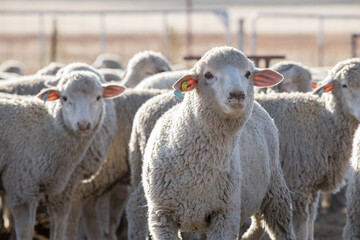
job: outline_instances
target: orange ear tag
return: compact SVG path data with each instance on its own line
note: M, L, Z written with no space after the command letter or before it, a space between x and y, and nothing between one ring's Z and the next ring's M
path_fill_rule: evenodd
M312 89L313 89L317 88L318 84L314 82L312 84Z

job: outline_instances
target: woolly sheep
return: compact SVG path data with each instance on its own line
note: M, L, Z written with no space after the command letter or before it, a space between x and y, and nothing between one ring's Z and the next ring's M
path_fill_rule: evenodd
M39 93L42 89L46 88L45 83L47 81L51 81L54 77L49 76L33 75L27 75L0 81L0 92L1 92L20 95L35 95Z
M294 91L303 92L307 92L312 91L312 76L310 71L305 67L301 65L301 63L289 61L280 61L270 68L280 73L284 76L284 80L280 83L272 88L263 88L257 89L257 92L269 92L273 91L278 92L296 92Z
M14 73L20 75L24 75L24 67L22 63L16 60L6 60L8 61L4 61L0 66L0 72Z
M209 50L195 66L190 74L180 79L174 86L177 91L190 92L186 93L183 101L169 110L160 117L150 135L145 149L142 179L149 215L149 228L153 239L178 239L178 231L208 232L208 239L237 239L241 221L257 213L259 220L264 222L269 228L272 236L278 239L294 239L291 223L291 204L290 194L286 186L278 159L278 147L277 130L271 118L253 99L253 85L275 83L282 79L281 75L269 70L260 71L254 68L253 64L242 52L230 47L221 47Z
M325 92L321 98L311 93L286 93L257 95L255 98L273 118L279 131L280 147L280 160L287 184L292 193L293 205L293 221L296 233L298 239L313 239L313 225L316 214L316 204L319 191L333 191L341 185L347 170L351 152L352 139L360 120L360 63L360 57L340 62L330 71L328 77L322 81L320 85L313 92L320 95Z
M103 53L99 55L98 55L92 66L98 69L104 68L119 69L124 69L120 56L116 54L110 53Z
M47 195L61 192L75 167L81 160L93 137L101 125L105 114L103 100L98 96L109 97L114 97L122 92L124 88L117 85L101 85L99 79L95 74L86 72L74 72L63 77L60 84L56 88L46 89L36 96L47 103L40 102L33 97L18 96L0 98L1 121L6 128L1 128L0 146L2 146L0 158L0 168L3 186L7 193L10 207L14 220L17 239L32 239L37 204L40 198Z
M351 167L349 172L348 183L346 193L346 197L347 201L346 202L347 208L346 219L346 223L343 234L343 238L347 240L360 240L360 219L359 202L360 196L359 192L360 180L359 172L360 166L360 126L355 134L353 145L351 161Z
M127 89L127 91L118 98L114 100L117 119L117 128L114 139L110 145L106 159L97 173L90 178L81 182L76 189L73 197L71 214L68 219L66 238L73 239L77 234L79 219L82 210L83 216L89 239L100 239L103 234L101 231L99 223L103 223L103 221L97 219L95 205L99 198L106 192L111 190L114 185L118 182L125 185L129 185L129 178L130 172L128 160L128 142L129 142L133 118L138 108L146 101L151 98L164 92L160 90L149 90L143 91ZM125 206L125 202L118 205L120 209ZM111 234L115 234L116 229L111 229Z
M127 72L123 82L123 85L130 88L134 88L141 80L147 77L156 73L167 71L172 71L172 66L168 61L161 53L152 51L143 51L134 55L129 61L127 67Z
M36 74L38 75L45 76L49 75L51 76L55 76L60 69L65 66L64 64L56 62L51 62L51 63L39 70L38 70Z
M84 157L75 169L70 178L67 185L62 192L54 195L49 195L46 199L51 224L50 233L50 239L65 239L65 234L66 220L70 210L72 195L80 181L89 177L97 171L103 162L107 154L108 149L115 135L116 129L117 128L115 107L112 99L104 99L105 105L105 111L106 113L103 119L103 123L96 134L89 147ZM65 67L65 71L67 74L73 71L77 71L80 69L83 71L88 71L93 73L97 73L101 83L105 83L106 82L96 70L87 64L73 63Z
M155 74L144 79L134 88L137 89L152 89L150 88L159 89L172 89L173 84L179 79L190 71L186 70L181 70L179 71L172 71Z
M124 77L126 73L126 71L124 70L116 69L106 68L102 68L98 70L103 76L105 80L109 82L110 81L121 81Z

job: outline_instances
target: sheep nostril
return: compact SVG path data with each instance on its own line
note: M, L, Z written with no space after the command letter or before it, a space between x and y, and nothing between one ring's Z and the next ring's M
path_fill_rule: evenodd
M230 92L229 97L229 99L233 99L234 98L240 100L245 99L245 93L242 91L232 91L234 92Z
M91 126L91 125L88 121L84 120L80 121L77 123L78 130L79 129L81 131L85 131L90 130Z

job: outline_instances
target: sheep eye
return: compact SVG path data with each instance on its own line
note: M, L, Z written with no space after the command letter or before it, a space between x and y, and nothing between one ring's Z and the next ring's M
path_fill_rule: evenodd
M206 72L204 76L205 76L205 78L209 80L209 79L213 78L213 76L210 72Z
M101 96L97 96L96 100L99 101L101 98Z
M347 88L348 86L346 84L342 84L342 88Z
M247 71L245 75L246 79L247 77L248 79L251 74L250 71Z
M67 102L65 101L67 101L67 97L65 96L62 97L63 101Z

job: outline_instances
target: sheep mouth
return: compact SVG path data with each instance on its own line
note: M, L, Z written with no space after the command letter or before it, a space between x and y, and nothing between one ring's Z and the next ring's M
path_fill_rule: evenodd
M89 136L91 133L91 129L87 129L85 130L77 130L76 133L81 136Z
M245 100L243 99L228 99L227 101L227 105L228 105L232 108L236 109L240 109L244 108L245 104Z

